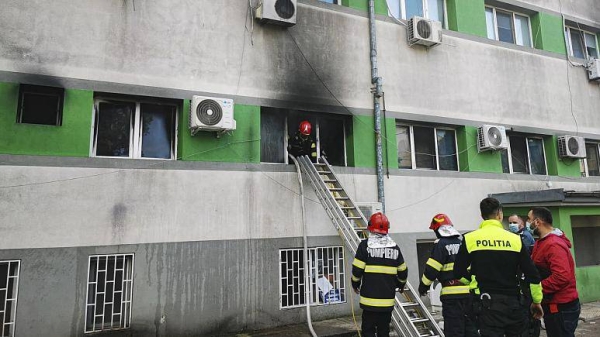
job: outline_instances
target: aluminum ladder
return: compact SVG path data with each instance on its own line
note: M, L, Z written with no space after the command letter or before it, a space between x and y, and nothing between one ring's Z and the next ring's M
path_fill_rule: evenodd
M331 166L325 158L320 158L318 163L312 163L308 156L297 157L297 162L303 172L309 179L320 201L333 223L343 241L354 256L361 241L368 237L367 221L362 213L345 191L341 185ZM444 334L411 285L407 281L403 293L396 293L394 309L392 313L392 324L399 336L408 337L444 337Z

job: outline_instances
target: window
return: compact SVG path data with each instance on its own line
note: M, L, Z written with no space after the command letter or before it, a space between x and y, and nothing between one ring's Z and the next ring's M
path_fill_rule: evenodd
M15 335L16 309L17 305L18 285L18 281L20 273L20 261L0 261L0 336L7 337L14 337Z
M433 20L442 22L442 27L446 27L446 0L387 0L388 7L391 15L399 19L409 19L415 16L424 17Z
M571 223L573 242L575 249L575 256L577 267L596 266L600 265L600 251L596 248L600 246L600 215L590 215L588 216L571 216Z
M133 274L134 254L117 254L115 255L94 255L89 257L89 269L87 285L86 315L85 328L86 333L110 330L129 328L131 320L131 305L133 285Z
M521 173L543 175L547 174L545 151L543 141L543 139L538 137L530 137L518 135L512 135L508 137L509 143L509 149L501 151L501 158L504 173Z
M341 246L325 247L309 248L309 271L308 276L310 284L309 287L310 305L317 305L346 303L345 288L346 281L345 277L344 252ZM305 305L305 266L304 253L303 249L284 249L279 251L280 275L280 308L291 308Z
M347 117L339 115L330 115L300 112L293 110L269 108L261 108L261 162L276 163L288 163L287 147L289 138L293 137L298 129L300 122L306 120L310 122L312 126L311 138L316 142L317 156L325 155L330 164L338 166L347 166L346 149L346 125Z
M456 143L455 131L451 129L438 127L416 126L411 126L398 124L396 130L398 145L398 162L399 168L414 169L449 170L458 171L458 159L456 151L457 146Z
M569 55L575 57L584 59L593 58L598 58L598 44L596 35L592 33L570 27L565 27L565 33L566 39L568 43Z
M516 44L521 46L532 47L531 40L530 20L529 16L495 8L496 7L485 7L486 16L487 38L509 43Z
M586 143L586 158L582 160L583 166L582 176L600 176L600 143Z
M341 0L319 0L319 1L331 4L337 4L341 5Z
M145 158L162 159L175 159L176 155L177 102L171 101L160 101L154 100L142 101L120 97L115 99L111 98L106 99L102 98L95 100L95 128L93 148L93 155L99 157Z
M64 89L62 88L32 85L20 84L17 118L17 123L34 124L60 126L62 123L62 118L64 95Z

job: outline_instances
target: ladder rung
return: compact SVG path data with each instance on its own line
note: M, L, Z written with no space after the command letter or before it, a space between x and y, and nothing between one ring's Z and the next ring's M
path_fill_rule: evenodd
M343 209L355 209L355 207L351 206L344 206L339 208Z
M441 337L438 335L422 334L421 334L420 337Z
M410 321L414 323L428 322L430 320L427 318L411 318Z
M343 188L328 188L329 191L343 191Z
M331 174L331 171L316 171L320 174Z
M346 218L353 220L354 219L362 219L362 217L356 216L350 216Z
M330 179L323 179L322 181L325 183L334 183L338 181L334 179L332 179L334 180Z
M420 303L412 302L404 302L406 303L401 303L401 304L403 307L418 306L419 304Z
M335 200L349 200L349 198L347 197L335 197Z

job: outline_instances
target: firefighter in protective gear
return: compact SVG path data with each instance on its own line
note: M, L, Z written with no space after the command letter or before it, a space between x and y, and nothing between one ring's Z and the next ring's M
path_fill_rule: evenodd
M461 242L461 235L454 227L449 217L445 214L438 214L433 217L429 228L435 232L437 239L434 243L431 255L426 264L419 286L419 295L425 296L431 285L436 279L442 284L441 294L440 298L442 302L442 313L444 320L444 334L448 337L473 337L478 336L477 329L474 322L468 314L471 307L471 298L469 285L465 285L455 277L453 269L456 256L458 252Z
M359 244L353 263L352 274L352 286L355 292L360 294L360 305L363 310L362 317L362 335L366 337L388 337L392 311L394 306L396 289L403 291L407 278L408 271L399 247L388 234L389 226L389 221L385 215L379 212L371 216L368 225L369 237Z
M311 123L305 120L299 124L299 128L294 136L289 140L288 147L288 152L295 157L303 156L308 155L311 159L311 161L316 162L317 157L317 153L316 144L311 136L312 131L312 127Z

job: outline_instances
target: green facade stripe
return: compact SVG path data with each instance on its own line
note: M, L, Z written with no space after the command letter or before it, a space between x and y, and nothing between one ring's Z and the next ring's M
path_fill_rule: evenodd
M89 156L93 105L93 95L92 91L70 89L65 90L62 125L57 126L16 123L19 94L19 84L13 83L0 83L0 153L7 154L59 156L84 157Z
M342 5L348 7L356 9L363 11L368 12L368 0L342 0ZM384 15L388 15L387 6L385 0L375 0L375 14Z
M448 26L450 30L456 31L469 34L483 37L487 37L487 31L485 17L485 5L484 0L471 0L467 1L461 0L447 0L447 8Z
M564 37L564 32L562 18L558 16L541 12L531 16L532 35L534 47L538 49L565 55L567 54Z
M374 117L370 116L355 115L352 120L353 124L352 136L353 140L347 143L348 160L349 166L372 168L376 167L376 158L375 135ZM385 124L387 127L387 138L385 135L385 130L382 124L382 131L383 161L384 169L387 167L394 169L398 167L397 162L397 147L395 133L395 120L392 118L387 118Z
M260 163L260 106L241 105L235 104L234 111L234 116L238 128L234 131L225 133L217 137L215 132L205 132L201 131L192 137L188 126L190 107L190 101L185 99L179 130L178 155L178 160L189 161L237 162Z
M544 137L544 145L546 157L546 161L549 175L554 175L566 177L581 177L580 167L580 163L579 159L561 158L558 155L558 139L555 135L551 137Z
M487 151L479 153L477 147L477 142L478 136L476 127L467 126L463 127L459 127L456 131L459 157L459 167L461 172L479 172L502 173L501 155L499 151Z

